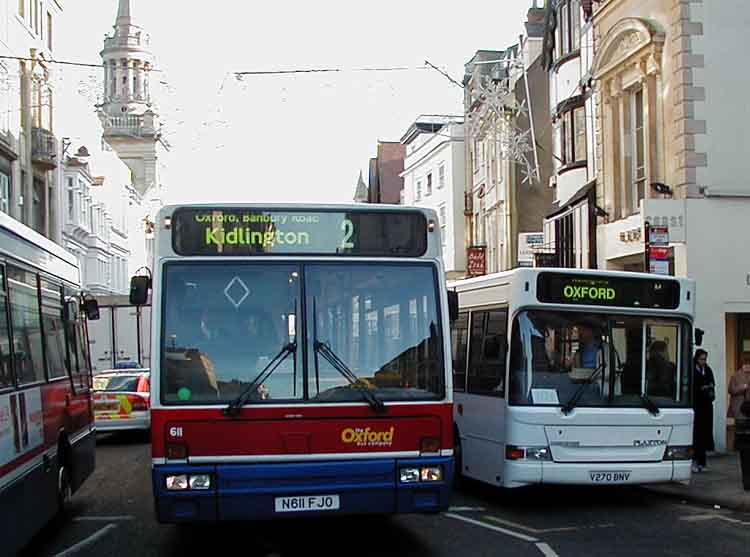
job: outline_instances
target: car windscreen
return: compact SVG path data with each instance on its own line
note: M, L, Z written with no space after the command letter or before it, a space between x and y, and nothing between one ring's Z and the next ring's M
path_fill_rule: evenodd
M137 392L139 379L139 375L115 375L113 376L104 376L94 377L93 382L95 391L114 392Z

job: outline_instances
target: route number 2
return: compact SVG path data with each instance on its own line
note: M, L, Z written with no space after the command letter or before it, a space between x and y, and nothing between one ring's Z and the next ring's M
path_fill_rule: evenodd
M349 219L345 219L341 225L341 229L344 235L340 248L345 249L349 249L354 248L354 243L350 241L354 233L354 226L353 222Z

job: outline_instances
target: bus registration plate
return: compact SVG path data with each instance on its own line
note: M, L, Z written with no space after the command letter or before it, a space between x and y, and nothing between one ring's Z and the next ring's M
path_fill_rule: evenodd
M303 496L279 497L275 498L275 512L281 512L325 511L336 510L340 508L339 495L320 495L318 496Z
M628 481L631 475L631 471L591 471L589 473L590 481L594 483L623 483Z

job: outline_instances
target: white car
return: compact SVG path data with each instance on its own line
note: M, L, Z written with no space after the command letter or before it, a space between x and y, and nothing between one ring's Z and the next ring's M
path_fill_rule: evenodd
M134 430L150 430L150 373L148 369L108 370L98 374L93 379L94 390L93 397L95 424L98 432L103 432Z

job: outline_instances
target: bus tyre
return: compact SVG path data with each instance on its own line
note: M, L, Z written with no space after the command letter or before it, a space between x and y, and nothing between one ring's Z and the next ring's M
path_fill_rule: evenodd
M462 484L463 476L463 457L460 436L457 430L454 433L454 486L458 487Z
M69 468L62 464L58 467L58 493L57 497L58 501L58 513L62 516L66 515L71 511L72 503L72 489Z

